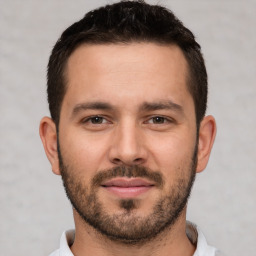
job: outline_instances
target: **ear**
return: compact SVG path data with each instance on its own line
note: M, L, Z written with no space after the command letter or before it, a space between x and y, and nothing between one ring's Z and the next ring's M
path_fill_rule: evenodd
M213 116L207 116L201 121L199 133L198 150L198 155L197 170L196 170L198 173L203 171L206 167L210 156L211 151L214 141L216 134L216 124L215 120Z
M52 167L52 171L57 175L60 175L59 164L58 152L57 147L57 133L56 126L54 122L51 118L47 117L43 117L40 123L39 131L40 135L44 148L46 154L48 159L50 162Z

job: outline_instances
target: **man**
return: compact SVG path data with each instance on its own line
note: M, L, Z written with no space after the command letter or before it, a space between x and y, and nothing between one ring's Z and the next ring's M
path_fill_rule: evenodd
M54 47L48 65L48 100L52 119L44 116L40 125L40 135L54 174L61 175L66 192L74 210L75 231L66 231L61 238L60 249L50 255L92 255L96 256L111 255L180 255L184 256L199 255L215 255L216 249L208 245L203 235L194 224L186 222L186 210L187 202L196 173L203 171L207 164L216 133L215 119L211 116L205 116L207 100L207 75L199 44L195 40L193 34L168 10L159 6L152 6L140 1L123 1L87 13L84 18L65 30Z

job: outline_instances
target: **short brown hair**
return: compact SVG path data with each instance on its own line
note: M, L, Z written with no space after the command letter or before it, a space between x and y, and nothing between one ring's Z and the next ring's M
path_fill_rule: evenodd
M138 42L154 42L158 44L175 44L180 47L188 63L189 70L188 89L192 96L194 101L197 125L198 127L205 114L207 103L207 74L200 46L195 40L193 33L182 24L170 10L158 5L150 5L144 2L145 1L122 1L111 5L107 5L98 9L89 12L79 21L75 23L65 30L53 48L48 64L47 87L48 99L49 107L52 118L58 127L59 122L61 107L67 86L64 73L66 64L69 57L76 48L83 43L96 44L123 43Z

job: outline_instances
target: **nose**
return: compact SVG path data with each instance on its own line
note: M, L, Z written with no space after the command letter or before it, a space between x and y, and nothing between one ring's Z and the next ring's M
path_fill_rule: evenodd
M143 139L142 132L139 127L133 124L123 124L118 127L115 131L114 135L111 142L111 146L109 152L109 160L116 165L125 165L129 166L134 165L139 165L145 163L147 158L147 151L145 146L145 142Z

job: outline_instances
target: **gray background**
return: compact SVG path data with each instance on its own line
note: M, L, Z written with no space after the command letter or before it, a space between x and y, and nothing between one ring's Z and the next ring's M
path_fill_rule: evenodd
M60 34L67 26L81 18L87 10L112 1L103 0L91 1L46 0L42 1L16 0L8 1L0 0L0 41L1 45L0 60L0 134L1 138L0 149L0 255L42 256L47 254L58 247L60 236L63 230L73 227L72 211L61 184L60 177L53 175L49 164L45 156L38 134L38 127L41 116L48 115L46 99L46 66L51 49ZM158 2L172 9L175 13L195 34L204 52L209 75L209 104L208 113L215 115L218 125L218 132L216 141L208 167L203 173L198 175L189 206L188 218L199 225L208 239L209 243L221 249L228 255L256 255L256 206L255 201L256 185L256 118L255 114L256 98L256 2L247 0L199 1L153 1L147 1L153 3Z

